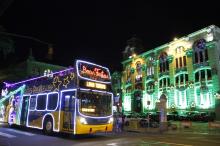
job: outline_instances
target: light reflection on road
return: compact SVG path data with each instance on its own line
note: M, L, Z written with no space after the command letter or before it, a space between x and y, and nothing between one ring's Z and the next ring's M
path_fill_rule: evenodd
M106 145L108 146L118 146L118 143L110 143L108 144Z
M149 142L145 141L141 141L143 142L130 142L126 144L124 143L109 143L105 145L108 146L122 146L126 145L128 146L129 143L129 146L193 146L191 145L182 144L174 143L167 142L157 141L147 141Z

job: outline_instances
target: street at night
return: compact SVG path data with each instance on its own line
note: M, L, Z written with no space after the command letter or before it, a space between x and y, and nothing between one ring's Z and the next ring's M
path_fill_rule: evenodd
M123 0L111 1L94 0L90 1L32 0L0 0L0 133L0 146L220 146L220 31L219 4L209 1L195 2L179 1L175 2L167 1L148 1L144 0L132 1Z
M80 136L76 136L65 134L57 134L50 136L43 135L41 131L37 130L33 130L29 129L23 130L16 128L11 129L4 125L4 128L0 128L0 146L39 146L39 145L68 146L123 146L127 145L132 146L208 146L219 146L220 144L219 138L220 132L214 132L210 133L206 132L198 132L176 131L170 131L163 133L147 133L129 132L101 134L88 135Z

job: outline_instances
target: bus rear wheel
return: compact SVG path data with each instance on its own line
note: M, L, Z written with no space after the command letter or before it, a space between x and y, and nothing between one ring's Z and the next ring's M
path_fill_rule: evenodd
M52 118L48 117L50 118L46 118L44 121L44 123L43 132L48 135L52 135L53 131L53 122Z

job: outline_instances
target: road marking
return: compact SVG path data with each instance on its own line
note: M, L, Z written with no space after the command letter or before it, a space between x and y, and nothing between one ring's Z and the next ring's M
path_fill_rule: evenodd
M15 132L16 133L25 135L30 136L34 136L35 134L30 133L22 131L20 131L13 129L7 129L7 131Z
M118 146L117 143L108 143L110 144L106 144L109 146Z
M158 143L170 144L173 145L186 146L191 146L193 145L180 144L176 143L172 143L168 142L158 141Z
M0 131L0 136L6 137L9 138L15 138L16 136L9 134L1 132Z
M193 134L199 134L204 135L208 135L210 133L204 132L193 132Z

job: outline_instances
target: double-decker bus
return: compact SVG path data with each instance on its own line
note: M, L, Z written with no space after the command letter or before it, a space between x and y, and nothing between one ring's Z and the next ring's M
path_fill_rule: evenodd
M111 76L108 68L89 62L81 60L76 60L73 68L68 68L64 70L50 74L46 76L42 76L14 83L5 83L5 87L2 92L2 96L0 99L0 120L6 122L10 125L17 125L40 129L42 129L46 134L50 134L54 132L60 132L76 134L90 134L98 132L108 132L112 131L113 125L113 112L112 108L113 100L113 95L111 91Z

